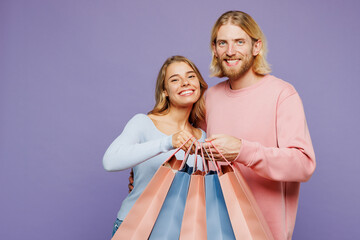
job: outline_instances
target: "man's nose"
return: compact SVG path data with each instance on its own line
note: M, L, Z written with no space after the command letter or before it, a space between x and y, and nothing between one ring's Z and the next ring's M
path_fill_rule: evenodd
M227 48L226 50L226 54L229 56L231 56L235 55L235 52L233 44L230 43Z

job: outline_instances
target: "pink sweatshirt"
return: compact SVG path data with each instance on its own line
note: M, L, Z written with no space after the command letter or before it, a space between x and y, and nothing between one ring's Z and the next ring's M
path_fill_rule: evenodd
M231 90L228 81L224 81L209 89L206 96L206 111L207 135L220 134L227 134L242 139L242 146L236 160L254 195L274 235L276 240L291 239L295 223L299 195L300 183L309 180L314 171L316 165L314 152L306 121L302 103L298 94L292 85L271 75L266 75L261 81L249 87L238 90Z

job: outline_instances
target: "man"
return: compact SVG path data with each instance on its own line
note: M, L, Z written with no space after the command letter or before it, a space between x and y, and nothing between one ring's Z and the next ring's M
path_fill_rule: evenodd
M238 11L225 12L216 22L211 33L211 47L213 56L211 66L212 76L229 78L209 89L206 95L206 126L208 137L207 141L211 141L229 161L235 161L248 183L276 240L291 239L295 223L299 195L300 183L308 180L314 172L315 166L315 157L300 97L292 85L269 74L270 68L266 60L266 40L261 30L257 24L248 14ZM215 154L216 160L221 160L220 154Z

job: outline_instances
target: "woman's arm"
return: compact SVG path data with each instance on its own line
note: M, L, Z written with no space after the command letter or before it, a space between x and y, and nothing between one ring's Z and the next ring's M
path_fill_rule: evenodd
M159 154L173 149L172 142L172 136L166 136L147 141L145 136L150 134L156 130L152 124L151 120L144 114L137 114L127 123L121 135L116 138L106 151L103 160L103 165L105 170L110 171L118 171L127 169L135 166Z

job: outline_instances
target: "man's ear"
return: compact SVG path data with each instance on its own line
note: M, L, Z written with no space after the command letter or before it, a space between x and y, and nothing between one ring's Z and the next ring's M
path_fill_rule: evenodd
M261 39L260 39L256 41L253 46L253 56L257 56L260 52L262 48L262 43Z
M215 57L218 57L216 50L216 45L213 41L212 46L212 50Z

